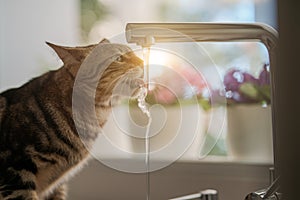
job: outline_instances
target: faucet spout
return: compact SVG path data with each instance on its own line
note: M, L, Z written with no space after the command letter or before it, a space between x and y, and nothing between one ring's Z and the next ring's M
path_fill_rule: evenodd
M260 41L266 45L269 50L275 46L278 39L278 35L276 31L271 27L263 24L251 23L240 24L218 23L128 23L126 26L126 39L128 43L135 43L139 45L148 44L152 45L152 41L155 40L156 43L173 42L194 42L192 41L201 42L218 42L227 41L225 42L234 41ZM149 43L149 37L151 38Z

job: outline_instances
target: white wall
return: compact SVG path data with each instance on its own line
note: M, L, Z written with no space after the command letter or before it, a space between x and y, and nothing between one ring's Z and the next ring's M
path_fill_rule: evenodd
M0 91L13 87L19 86L37 75L61 65L55 55L45 43L46 40L58 44L73 45L78 45L79 33L79 6L78 1L70 0L58 0L44 1L28 0L24 1L12 0L0 0L0 74Z

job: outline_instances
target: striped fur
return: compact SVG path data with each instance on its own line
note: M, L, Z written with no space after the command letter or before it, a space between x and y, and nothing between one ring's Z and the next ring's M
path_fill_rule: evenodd
M57 70L49 72L39 77L32 80L19 88L8 90L0 94L0 200L36 200L40 199L47 200L64 200L66 196L65 184L71 175L75 173L85 164L89 157L89 153L81 139L92 141L98 136L94 134L93 127L91 129L84 127L87 133L86 138L80 138L72 114L72 95L74 82L79 69L84 60L91 54L96 47L106 44L113 48L115 44L111 44L107 41L103 41L97 45L92 45L84 47L63 47L48 43L53 48L64 63L64 66ZM97 87L95 98L95 105L98 123L102 127L105 123L113 104L113 91L117 84L126 85L131 89L137 86L142 75L142 70L143 62L132 52L126 51L121 57L111 63L108 68L104 71ZM97 73L97 69L91 69L93 73ZM128 46L123 48L128 50ZM121 93L125 91L124 87Z

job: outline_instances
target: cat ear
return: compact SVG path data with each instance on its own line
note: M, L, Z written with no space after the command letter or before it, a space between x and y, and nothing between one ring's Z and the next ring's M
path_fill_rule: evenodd
M76 62L77 61L72 54L72 49L71 51L70 47L66 47L57 45L49 42L46 42L46 44L52 48L56 53L61 60L62 60L64 64Z
M61 46L48 42L45 43L52 48L63 62L64 64L68 64L76 62L78 62L78 56L75 55L78 54L77 50L74 49L76 48L68 47Z
M101 40L100 43L112 43L107 39L105 38Z

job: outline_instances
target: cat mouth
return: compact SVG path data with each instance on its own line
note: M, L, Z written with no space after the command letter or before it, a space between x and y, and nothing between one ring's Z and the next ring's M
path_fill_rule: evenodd
M148 83L145 83L143 79L144 78L144 74L143 67L142 65L141 67L137 69L139 70L135 70L136 72L136 77L135 77L132 85L131 86L131 90L132 88L133 92L131 96L131 98L138 98L138 96L140 92L141 87L146 87L144 86Z
M133 94L132 92L131 98L135 99L138 98L139 95L142 87L146 87L144 86L146 85L144 81L140 79L140 81L141 82L137 83L137 88L136 86L133 90Z
M132 98L137 98L139 93L139 89L145 85L144 81L143 80L143 71L141 70L129 70L127 73L123 74L123 76L118 79L116 85L114 86L113 93L114 95Z

